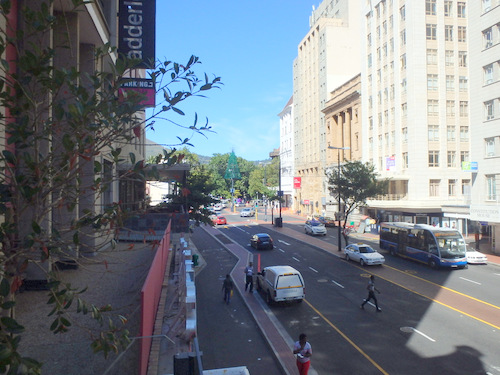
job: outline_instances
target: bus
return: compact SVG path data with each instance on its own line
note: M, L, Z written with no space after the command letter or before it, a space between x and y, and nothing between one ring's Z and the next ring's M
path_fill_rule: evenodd
M380 248L387 250L393 255L398 255L402 257L414 260L428 265L432 268L442 267L455 268L463 268L467 265L466 254L466 246L465 241L461 233L457 229L441 228L423 224L415 224L400 222L386 222L380 224Z

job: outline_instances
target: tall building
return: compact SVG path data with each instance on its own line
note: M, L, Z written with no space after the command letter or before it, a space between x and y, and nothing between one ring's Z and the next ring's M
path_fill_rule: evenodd
M471 159L473 163L470 215L471 220L482 223L482 233L490 236L491 245L495 246L496 239L500 239L500 198L499 194L500 174L500 0L478 0L468 2L469 34L469 64L471 97L470 101L471 125Z
M278 115L280 119L280 146L279 150L280 166L280 181L281 189L283 192L283 200L282 207L288 208L292 207L294 189L293 188L294 166L294 154L293 149L294 143L293 120L293 95L282 110Z
M298 53L293 65L294 164L295 194L293 208L309 215L321 213L326 209L327 196L329 196L325 172L328 141L324 114L322 111L330 97L330 92L340 86L360 72L361 57L360 52L360 0L352 1L325 0L312 13L310 20L310 30L298 46Z
M459 228L466 234L470 224L468 218L470 201L471 171L464 167L470 162L471 133L469 111L469 58L468 45L470 36L467 23L467 1L423 0L419 1L369 0L363 10L362 34L364 38L363 46L362 89L363 124L365 131L363 140L364 160L372 162L383 178L390 178L390 192L378 200L369 201L369 214L383 220L425 223Z

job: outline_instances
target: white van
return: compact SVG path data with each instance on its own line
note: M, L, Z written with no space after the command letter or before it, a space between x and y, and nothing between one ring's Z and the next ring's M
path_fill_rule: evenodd
M305 285L304 280L300 272L290 266L270 266L264 268L257 276L257 290L261 291L265 294L267 303L272 304L273 302L288 301L294 301L301 302L305 297Z

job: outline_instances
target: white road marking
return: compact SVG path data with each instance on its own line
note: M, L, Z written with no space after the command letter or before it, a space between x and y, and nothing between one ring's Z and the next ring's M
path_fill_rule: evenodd
M414 332L419 334L431 341L433 342L437 341L435 340L423 333L414 328L413 329Z
M284 253L286 252L282 249L280 248L279 248L278 249L278 250Z
M294 257L291 258L298 262L300 262L300 260Z
M286 245L290 246L290 244L280 239L277 241Z
M500 274L496 273L493 274L495 275L500 276Z
M314 272L318 273L319 272L315 269L311 267L308 268L310 269Z
M478 285L482 285L481 283L468 279L461 277L460 278L460 279L473 283L474 283Z
M345 288L343 285L333 280L331 280L333 283L342 288Z

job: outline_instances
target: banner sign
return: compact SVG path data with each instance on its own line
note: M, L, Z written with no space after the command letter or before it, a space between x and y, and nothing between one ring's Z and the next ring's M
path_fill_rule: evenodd
M119 0L119 30L118 53L129 58L142 60L141 66L145 68L152 68L155 61L155 28L156 0Z
M301 187L301 177L294 177L293 180L293 185L294 189L300 189Z
M146 98L139 103L147 107L155 107L155 97L156 92L154 82L152 79L136 78L130 78L120 86L120 91L119 89L120 96L120 100L122 100L124 95L127 91L133 91L138 92L144 95Z
M462 161L462 171L473 172L477 172L478 170L478 162L468 162L464 161L463 163Z

